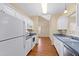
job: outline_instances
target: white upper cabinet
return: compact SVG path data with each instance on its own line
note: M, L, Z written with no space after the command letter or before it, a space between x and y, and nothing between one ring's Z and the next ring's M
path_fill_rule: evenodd
M27 22L27 27L28 29L32 29L33 23L34 22L30 19L28 19Z
M60 17L59 18L57 24L57 29L60 30L67 29L68 27L68 18L66 16L62 16Z

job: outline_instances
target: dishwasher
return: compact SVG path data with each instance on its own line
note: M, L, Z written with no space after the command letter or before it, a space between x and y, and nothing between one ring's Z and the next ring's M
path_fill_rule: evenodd
M64 53L63 51L64 56L77 56L73 50L68 46L66 45L64 45Z

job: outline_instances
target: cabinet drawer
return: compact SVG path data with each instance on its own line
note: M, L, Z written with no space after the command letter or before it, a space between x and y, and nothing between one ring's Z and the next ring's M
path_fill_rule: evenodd
M54 37L54 45L59 55L63 55L63 51L64 47L63 43L61 41Z

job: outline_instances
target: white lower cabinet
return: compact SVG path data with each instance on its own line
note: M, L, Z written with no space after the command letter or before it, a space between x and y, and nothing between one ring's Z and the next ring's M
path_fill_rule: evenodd
M28 54L35 45L37 43L36 40L36 36L32 36L32 37L26 40L25 48L26 56Z
M28 54L32 47L32 38L30 38L26 40L25 50L26 52L26 56Z
M54 40L54 45L59 55L59 56L63 56L64 47L63 42L60 41L60 40L53 36Z

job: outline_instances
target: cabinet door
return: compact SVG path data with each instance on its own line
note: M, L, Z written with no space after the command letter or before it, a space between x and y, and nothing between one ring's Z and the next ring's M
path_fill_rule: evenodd
M54 37L54 45L59 55L59 49L58 42L57 38Z
M62 56L63 55L63 51L64 47L62 42L58 40L57 41L57 47L59 55Z
M31 50L32 46L32 39L30 38L31 39L27 39L26 42L26 48L25 49L27 55L30 50Z
M61 41L54 37L54 45L59 55L63 55L63 48L64 50L63 43Z
M21 37L19 38L13 39L1 42L0 43L0 56L24 56L25 54L24 48L23 45L23 38Z

